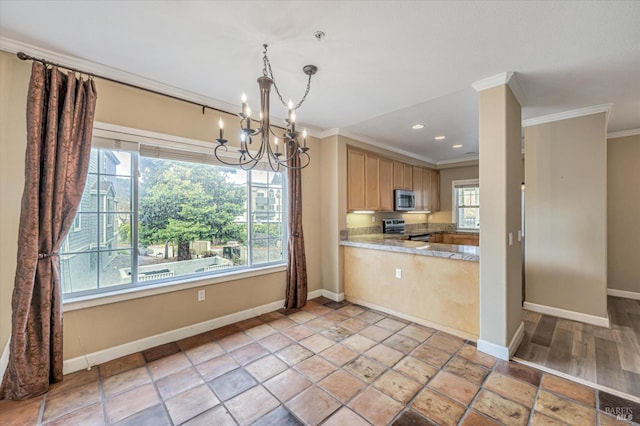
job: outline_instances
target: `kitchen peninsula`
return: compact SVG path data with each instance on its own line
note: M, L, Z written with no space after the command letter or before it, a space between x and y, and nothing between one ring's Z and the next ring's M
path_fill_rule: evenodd
M384 234L348 236L339 243L344 246L345 296L347 300L428 326L436 328L470 340L477 340L479 333L479 246L448 244L404 240L401 236Z

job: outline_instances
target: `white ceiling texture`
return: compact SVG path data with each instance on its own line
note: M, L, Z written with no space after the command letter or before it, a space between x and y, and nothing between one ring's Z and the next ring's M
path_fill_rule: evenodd
M100 70L126 80L197 99L209 100L237 112L241 93L246 92L253 110L258 111L258 91L255 79L262 73L261 45L268 42L273 72L285 98L300 99L307 79L300 69L308 63L319 66L307 100L298 113L298 120L315 130L316 135L337 132L439 164L478 158L478 93L471 87L474 82L505 72L515 72L524 119L603 104L612 103L608 132L617 132L640 128L640 1L531 1L525 2L457 1L22 1L0 0L0 48L11 52L21 46L27 54L42 54L71 60L88 71ZM275 95L271 97L273 116L284 117L285 111L277 106ZM321 29L327 36L318 42L313 33ZM410 127L417 123L425 125L420 131ZM447 136L443 141L433 140L438 135Z

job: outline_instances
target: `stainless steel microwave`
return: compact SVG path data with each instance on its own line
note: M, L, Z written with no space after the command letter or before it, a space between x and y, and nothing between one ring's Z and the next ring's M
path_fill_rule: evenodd
M394 192L394 211L410 211L415 210L416 206L415 197L415 192L411 191L395 189Z

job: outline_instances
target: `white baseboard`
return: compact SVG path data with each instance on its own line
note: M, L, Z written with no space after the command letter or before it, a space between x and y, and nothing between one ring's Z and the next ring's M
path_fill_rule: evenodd
M0 357L0 383L1 383L4 377L5 372L8 366L10 352L10 348L11 336L10 334L6 344Z
M591 315L573 311L566 310L549 306L537 304L525 301L523 307L524 309L539 313L558 317L599 326L609 328L609 318Z
M280 309L284 306L284 299L206 321L152 336L81 356L65 360L63 366L63 373L67 374L84 369L89 369L94 366L137 352L152 348L156 346L186 338L224 326ZM308 292L308 299L324 296L338 301L340 295L322 289Z
M511 359L517 350L524 337L524 324L522 321L517 329L508 346L503 346L481 339L477 340L477 349L482 352L486 353L500 359L507 360Z
M331 291L324 289L322 289L322 296L332 300L333 301L340 302L346 299L344 293L335 293Z
M348 301L353 303L383 312L418 324L439 330L459 337L467 340L476 341L478 336L433 322L396 311L392 309L374 304L368 302L360 299L349 297Z
M640 293L638 292L633 292L615 289L609 288L607 290L607 295L617 297L625 298L629 299L640 300Z

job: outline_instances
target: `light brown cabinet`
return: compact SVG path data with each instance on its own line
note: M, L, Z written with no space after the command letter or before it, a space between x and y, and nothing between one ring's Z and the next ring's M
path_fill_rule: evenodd
M380 185L379 162L379 157L366 153L365 156L365 210L373 210L375 211L380 210Z
M379 180L380 202L380 211L393 211L394 206L393 193L393 161L384 157L379 157Z
M431 170L430 201L430 206L429 210L433 212L439 211L441 206L440 205L440 173L436 170Z
M366 172L365 167L366 157L364 152L351 149L347 149L347 179L348 183L347 188L347 206L348 210L365 210L365 188L366 184L365 177Z
M412 166L398 161L393 161L393 171L394 189L413 190L413 173Z
M415 200L416 210L424 210L424 199L423 172L423 168L419 167L413 166L412 175L413 182L412 185L413 190L415 193Z
M444 233L442 234L432 234L429 239L429 242L436 243L452 244L461 245L479 246L479 234L464 234Z
M423 210L433 211L431 207L431 196L432 192L431 188L432 174L432 170L424 168L422 170L422 183L423 185L422 190Z

